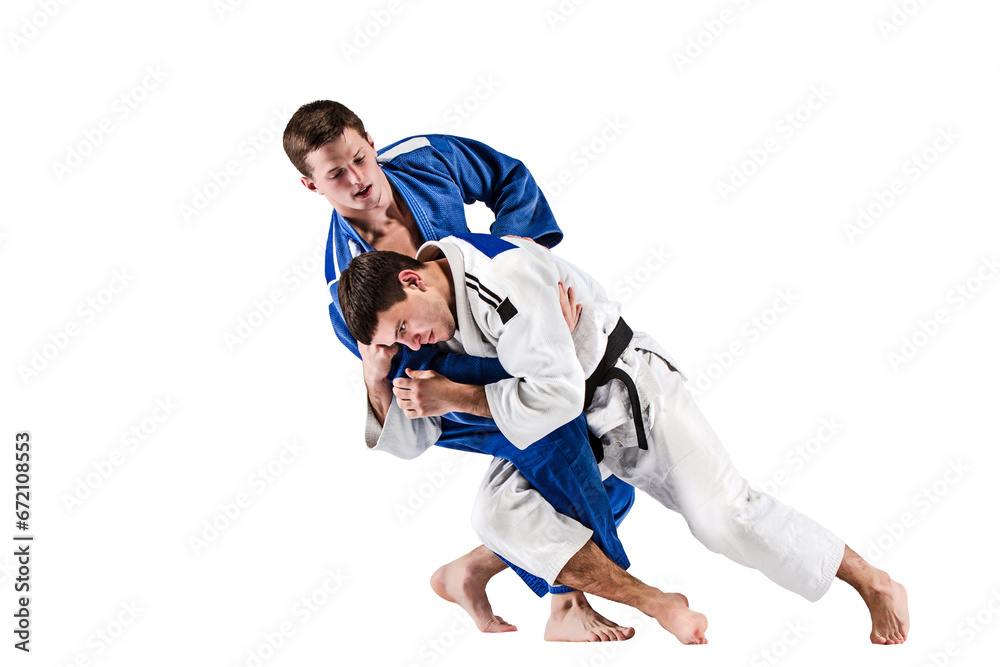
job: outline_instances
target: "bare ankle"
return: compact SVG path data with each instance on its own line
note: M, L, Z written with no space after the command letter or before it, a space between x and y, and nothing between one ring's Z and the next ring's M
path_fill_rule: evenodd
M892 583L891 577L884 571L872 568L872 572L868 576L863 585L863 594L870 595L875 595L884 594L891 591Z
M571 591L566 593L551 595L551 607L552 611L562 611L575 607L590 606L583 593L579 591Z

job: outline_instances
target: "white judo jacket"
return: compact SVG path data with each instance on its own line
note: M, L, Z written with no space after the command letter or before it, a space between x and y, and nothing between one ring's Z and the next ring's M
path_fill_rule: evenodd
M416 255L422 262L446 257L454 280L456 307L456 335L444 344L450 351L497 358L512 378L484 386L492 416L502 434L518 448L525 448L579 415L583 408L585 383L604 355L608 337L621 316L621 308L590 275L530 240L464 233L423 244ZM369 421L368 446L410 459L432 446L440 434L440 418L407 419L394 400L381 431ZM587 412L588 427L598 436L625 446L635 445L636 436L627 392L618 381L599 387ZM646 363L635 354L636 349L648 350L677 366L649 336L638 332L615 366L624 369L636 384L648 433L648 405L659 389ZM579 323L571 336L559 305L558 282L574 289L576 299L583 307Z

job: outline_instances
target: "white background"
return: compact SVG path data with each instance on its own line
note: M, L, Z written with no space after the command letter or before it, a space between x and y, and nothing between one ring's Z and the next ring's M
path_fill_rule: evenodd
M0 264L2 327L3 546L1 559L3 664L238 665L269 664L488 665L729 664L899 665L982 664L997 651L1000 576L995 572L999 281L984 262L1000 252L996 196L1000 8L990 1L906 3L906 14L887 0L838 2L562 3L445 1L180 3L72 2L9 1L3 6ZM622 300L632 326L652 332L703 389L699 401L745 476L816 518L908 587L914 623L904 647L871 647L866 609L842 581L814 605L701 548L679 517L641 496L621 532L639 578L685 592L710 621L708 647L685 647L631 610L596 600L598 610L638 626L635 640L615 646L546 644L541 638L547 607L507 572L490 584L495 609L521 629L506 636L480 636L426 585L434 568L476 546L467 516L487 459L438 449L411 463L364 451L359 366L330 330L322 269L313 259L328 230L329 204L303 188L280 146L280 131L297 106L323 97L344 102L362 117L379 147L415 133L442 132L474 137L523 160L546 190L566 237L557 252L594 273ZM32 654L13 650L13 438L22 429L33 435ZM860 234L847 234L861 207L875 210L896 178L904 189ZM293 440L302 451L264 486L257 475ZM718 189L737 169L752 174L724 200ZM264 642L284 624L294 632L274 652ZM243 492L250 502L230 521L223 513ZM769 311L782 289L793 296L785 313ZM776 149L761 166L744 162L767 145ZM838 423L834 437L814 441L825 419ZM480 204L469 223L485 230L490 214ZM312 595L324 602L307 615L296 604ZM933 163L911 171L924 150ZM940 309L944 324L926 326Z

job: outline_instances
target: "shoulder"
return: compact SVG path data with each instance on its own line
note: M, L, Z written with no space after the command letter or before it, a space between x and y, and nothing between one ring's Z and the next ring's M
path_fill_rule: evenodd
M511 241L486 234L459 234L442 239L461 252L464 262L464 284L472 310L480 317L489 320L492 329L497 329L508 323L520 312L531 309L534 301L538 298L539 290L557 282L558 278L550 266L536 250L543 250L530 243L523 247L516 240Z
M500 237L489 234L471 233L453 234L440 240L457 248L466 259L467 264L471 263L485 273L514 278L519 273L534 272L551 263L550 251L528 240L515 237L510 238Z
M460 138L449 135L431 134L423 134L405 138L388 145L378 150L377 158L380 163L389 163L410 157L416 157L437 151L450 150L459 141L464 141Z
M383 163L392 162L401 157L433 146L429 137L433 135L418 135L405 138L382 148L378 150L377 157L378 162Z
M423 134L405 138L382 148L378 152L378 162L385 164L392 164L407 160L426 158L433 155L445 158L452 158L458 155L467 155L498 154L493 148L479 141L461 136L444 134Z
M519 250L518 246L506 239L489 234L468 232L451 235L447 238L461 248L465 254L472 253L483 255L486 259L493 260L503 253Z

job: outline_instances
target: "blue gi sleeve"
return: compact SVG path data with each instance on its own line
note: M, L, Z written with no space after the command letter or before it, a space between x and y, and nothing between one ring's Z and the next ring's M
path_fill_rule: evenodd
M338 282L335 282L330 285L330 290L332 301L329 306L329 312L332 325L338 338L350 352L360 359L361 358L357 342L352 336L340 309L338 293Z
M448 135L431 135L432 143L444 161L454 182L459 186L465 204L481 201L492 210L496 218L489 231L496 236L513 235L531 238L541 245L552 248L562 240L562 235L547 200L525 165L520 161L497 151L479 141Z

